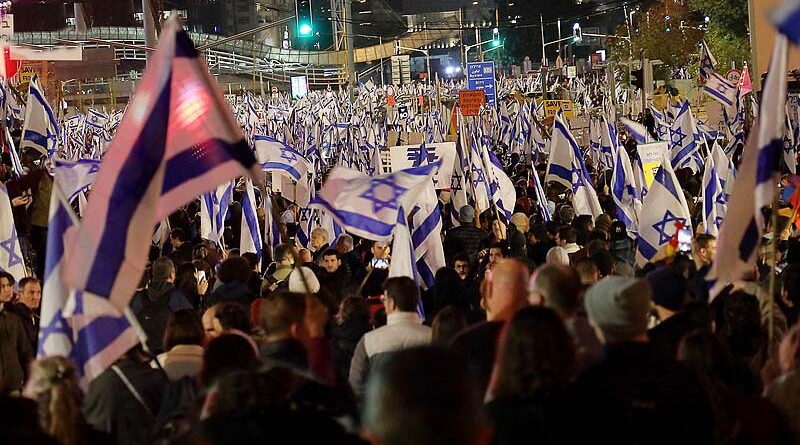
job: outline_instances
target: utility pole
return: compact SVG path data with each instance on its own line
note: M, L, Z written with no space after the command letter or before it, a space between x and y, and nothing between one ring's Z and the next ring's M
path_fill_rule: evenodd
M354 99L354 90L357 83L357 74L355 69L354 52L354 40L352 28L352 0L344 0L344 10L342 15L344 18L345 31L347 51L347 69L350 87L350 99Z
M542 54L542 59L541 63L543 67L544 66L547 65L547 61L545 49L545 36L544 29L543 16L544 15L540 14L540 24L541 32Z
M73 6L75 21L76 32L82 33L87 31L86 13L82 3L76 1Z
M145 41L145 46L149 48L156 48L156 28L151 0L142 0L143 22ZM149 60L151 55L149 51L147 53L147 59Z

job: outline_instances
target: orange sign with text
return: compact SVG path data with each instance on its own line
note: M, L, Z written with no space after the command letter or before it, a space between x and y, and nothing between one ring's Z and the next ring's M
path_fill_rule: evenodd
M459 100L462 116L475 116L479 115L480 109L485 102L485 94L483 90L461 90L459 93Z

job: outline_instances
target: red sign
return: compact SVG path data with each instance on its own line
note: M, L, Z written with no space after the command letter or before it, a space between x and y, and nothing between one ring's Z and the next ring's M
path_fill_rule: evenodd
M483 90L461 90L459 93L459 102L463 116L475 116L479 115L480 109L485 102L485 94Z

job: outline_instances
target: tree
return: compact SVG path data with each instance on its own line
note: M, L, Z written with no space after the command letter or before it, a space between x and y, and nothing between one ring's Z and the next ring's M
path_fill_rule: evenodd
M741 67L743 62L750 59L750 45L747 28L748 20L748 10L747 0L689 0L689 7L709 18L707 25L708 27L704 37L718 62L718 70L723 73L731 66L731 62L735 62L737 67Z

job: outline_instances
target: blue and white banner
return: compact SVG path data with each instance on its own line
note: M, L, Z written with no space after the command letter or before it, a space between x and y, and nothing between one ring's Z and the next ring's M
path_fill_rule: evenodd
M0 182L0 270L8 272L14 277L17 282L28 275L14 221L10 198L5 185Z

